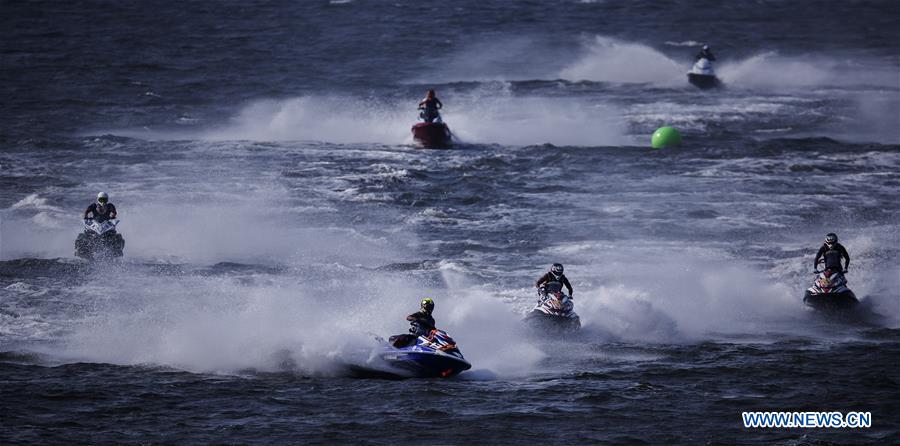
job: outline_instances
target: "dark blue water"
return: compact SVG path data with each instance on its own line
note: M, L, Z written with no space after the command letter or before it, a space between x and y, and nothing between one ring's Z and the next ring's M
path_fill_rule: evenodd
M456 2L447 5L416 2L317 1L228 3L6 2L0 6L0 395L0 443L397 443L804 444L891 444L899 436L900 270L900 37L896 2L674 2ZM451 333L474 368L453 379L370 379L352 371L371 362L374 335L401 333L423 295L435 298L437 325ZM862 302L854 313L830 318L804 307L800 297L812 281L812 258L826 232L837 232L852 256L848 282ZM564 262L584 328L572 336L534 336L520 320L534 303L533 281L554 262ZM107 190L119 210L126 257L116 264L89 264L71 256L82 210L99 190ZM871 411L874 425L867 429L744 429L741 411ZM435 87L457 142L451 150L421 150L411 143L415 102ZM711 44L724 89L703 92L685 82L694 55L703 43ZM649 149L649 135L662 124L678 127L686 142L678 148Z

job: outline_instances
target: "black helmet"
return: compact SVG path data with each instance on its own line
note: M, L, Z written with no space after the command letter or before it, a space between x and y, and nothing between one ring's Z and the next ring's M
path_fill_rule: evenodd
M550 272L555 276L559 276L563 274L564 268L562 264L558 263L554 263L550 268Z
M421 309L426 312L430 314L433 311L434 307L434 303L432 299L430 298L424 298L421 302Z
M836 234L834 233L828 233L825 237L825 242L826 244L831 245L837 242L838 238Z

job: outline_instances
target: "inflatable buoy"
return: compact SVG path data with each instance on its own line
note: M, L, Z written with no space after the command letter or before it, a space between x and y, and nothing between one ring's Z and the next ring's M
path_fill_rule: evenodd
M682 142L681 135L676 128L669 126L665 126L656 130L653 134L651 140L651 147L657 149L667 147L672 147L680 145Z

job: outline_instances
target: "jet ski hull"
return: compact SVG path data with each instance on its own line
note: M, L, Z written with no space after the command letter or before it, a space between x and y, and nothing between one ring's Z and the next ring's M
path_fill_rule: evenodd
M408 334L392 336L379 356L382 362L388 369L387 371L402 377L451 377L471 368L470 363L466 361L453 340L447 333L441 330L434 329L427 334L416 336Z
M431 148L437 148L449 146L452 142L452 137L448 126L442 122L421 122L415 124L411 129L414 141L422 147Z
M122 257L125 242L123 237L117 233L106 233L101 235L97 235L90 233L80 233L76 239L75 244L75 255L86 260L95 260L108 259Z
M721 87L721 83L718 78L714 75L701 74L693 73L687 73L688 79L691 84L701 89L709 89Z
M808 290L805 293L803 300L805 304L817 310L824 311L839 311L848 310L854 308L859 302L855 295L851 290L847 289L846 291L838 293L814 293Z
M387 351L381 355L382 359L393 368L401 370L414 377L426 378L431 377L451 377L471 368L471 364L464 360L450 355L436 352L406 351L401 349Z
M528 313L525 318L525 322L534 328L544 331L560 333L571 332L579 330L581 326L579 317L574 313L570 316L565 316L549 314L535 309Z

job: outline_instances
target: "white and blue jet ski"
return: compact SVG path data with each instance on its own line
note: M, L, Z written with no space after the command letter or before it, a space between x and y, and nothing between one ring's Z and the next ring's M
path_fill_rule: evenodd
M716 75L711 61L706 58L700 58L695 63L692 68L687 74L689 82L693 85L701 89L708 89L720 87L721 83Z
M97 260L118 258L123 256L123 251L125 243L124 238L115 230L120 220L111 220L99 221L92 219L84 219L84 231L77 236L75 243L75 255L86 260Z

